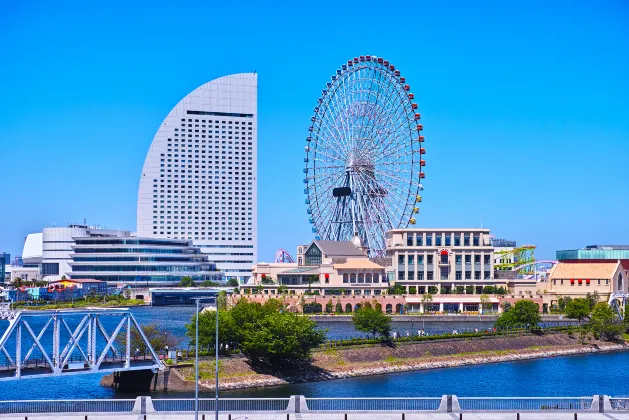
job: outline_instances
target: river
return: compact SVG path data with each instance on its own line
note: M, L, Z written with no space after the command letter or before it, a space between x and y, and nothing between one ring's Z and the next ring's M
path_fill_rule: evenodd
M593 354L484 365L401 373L301 384L293 384L261 389L238 390L221 393L225 396L280 397L300 394L312 397L355 396L438 396L444 394L453 394L465 396L567 396L600 394L619 395L629 395L629 377L624 370L624 366L629 366L629 352L603 354ZM102 374L82 374L56 378L29 379L0 382L0 400L25 399L119 398L128 398L132 395L116 394L112 389L99 386ZM194 312L194 307L139 307L131 309L140 325L156 321L164 325L185 343L185 326ZM467 323L447 322L433 323L425 322L426 331L446 331L455 328L460 329L487 328L492 323ZM351 323L323 322L319 326L329 329L328 336L334 338L361 335L352 329ZM410 323L394 323L393 328L404 332L411 329ZM183 397L193 395L160 393L153 397ZM6 328L4 321L0 328Z

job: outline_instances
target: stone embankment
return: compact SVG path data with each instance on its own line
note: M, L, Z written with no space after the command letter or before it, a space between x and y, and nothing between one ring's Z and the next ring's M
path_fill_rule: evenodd
M593 341L582 344L576 339L563 334L554 334L541 336L497 337L478 339L457 339L429 342L400 344L393 347L381 346L329 349L315 352L311 366L287 374L252 370L243 357L234 357L220 360L220 389L238 389L280 385L290 383L308 382L410 371L444 368L562 356L628 350L628 345L622 344ZM154 390L183 391L194 391L194 367L189 365L184 367L174 367L161 374L155 382ZM214 364L209 360L200 363L201 375L200 385L205 391L214 389ZM102 385L109 384L105 376Z

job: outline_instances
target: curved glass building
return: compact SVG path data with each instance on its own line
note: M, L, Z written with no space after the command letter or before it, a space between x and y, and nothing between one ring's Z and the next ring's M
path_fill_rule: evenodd
M69 276L71 279L82 278L88 278L106 281L111 284L123 283L145 285L161 285L177 283L184 277L188 276L198 283L206 280L223 281L224 277L201 251L198 247L193 246L191 240L127 237L87 237L73 239Z
M257 258L257 75L252 72L222 77L202 85L184 97L168 114L158 130L148 151L140 179L137 210L137 232L140 237L166 238L191 240L229 278L248 279Z

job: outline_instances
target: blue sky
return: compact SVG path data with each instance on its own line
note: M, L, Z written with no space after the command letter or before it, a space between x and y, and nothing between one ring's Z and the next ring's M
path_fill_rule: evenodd
M294 253L296 245L311 239L302 189L303 150L310 116L320 91L338 66L354 56L370 53L388 59L400 69L415 93L425 128L427 159L424 199L417 225L429 227L489 227L496 236L538 245L538 257L554 257L554 251L598 243L629 243L629 3L622 1L541 1L511 2L495 1L247 3L243 2L84 2L3 2L0 8L0 182L3 200L0 206L0 249L19 254L25 234L50 226L82 221L114 228L135 229L138 181L146 152L161 121L180 98L207 81L231 73L257 71L259 75L259 260L271 260L278 246Z

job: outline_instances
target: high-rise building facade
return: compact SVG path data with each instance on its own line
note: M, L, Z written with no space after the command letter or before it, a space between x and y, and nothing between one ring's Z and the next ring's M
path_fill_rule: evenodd
M245 73L222 77L202 85L187 95L172 109L159 128L149 149L141 175L138 195L137 218L138 236L192 240L228 278L249 279L253 265L257 259L257 73Z

